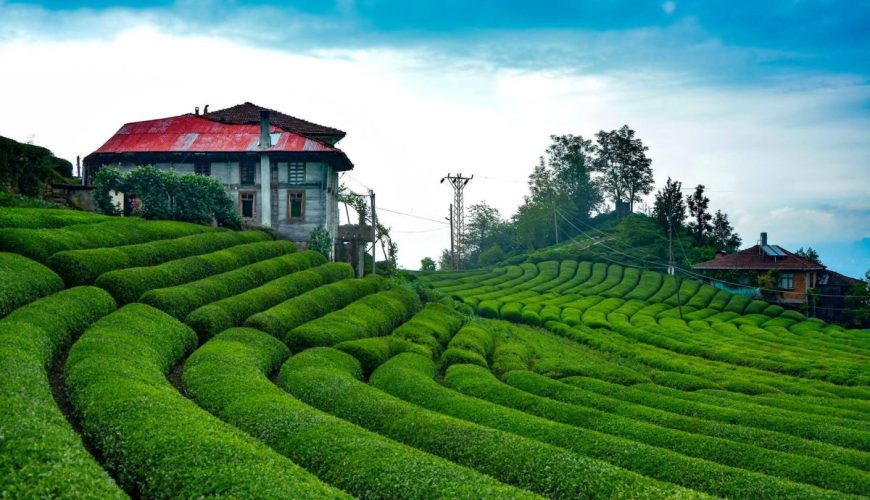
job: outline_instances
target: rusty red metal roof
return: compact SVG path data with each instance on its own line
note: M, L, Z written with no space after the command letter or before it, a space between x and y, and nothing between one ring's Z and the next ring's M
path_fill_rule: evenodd
M706 270L722 270L731 269L764 270L772 269L785 270L821 270L825 267L798 256L781 247L775 246L784 253L784 257L775 257L765 254L759 244L743 250L694 265L693 269Z
M273 126L269 127L273 146L264 149L259 147L260 132L259 125L249 124L232 124L220 123L191 114L126 124L94 153L180 152L334 152L343 154L339 149L319 141Z
M259 124L261 111L269 111L270 117L270 123L288 131L319 139L333 145L346 136L345 132L335 128L321 125L288 115L272 109L262 107L248 102L231 107L202 114L202 117L222 123L235 124Z

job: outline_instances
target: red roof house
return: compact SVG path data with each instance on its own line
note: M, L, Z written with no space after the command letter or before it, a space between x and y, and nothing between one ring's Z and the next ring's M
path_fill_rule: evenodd
M320 125L247 102L232 107L199 115L198 112L125 124L99 148L84 159L85 183L92 184L98 169L109 167L126 170L143 165L151 165L176 172L210 176L221 182L236 201L243 219L249 224L275 228L280 234L297 241L306 241L311 230L321 226L336 237L339 215L337 206L338 172L354 169L353 165L345 153L334 145L346 135L342 130Z

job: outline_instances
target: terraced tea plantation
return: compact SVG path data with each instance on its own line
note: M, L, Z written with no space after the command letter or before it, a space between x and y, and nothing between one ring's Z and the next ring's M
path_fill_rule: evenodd
M234 232L175 222L109 218L59 210L0 209L0 497L169 498L224 496L243 498L853 498L870 496L870 333L848 330L690 281L677 282L656 272L590 262L554 261L471 272L422 274L415 285L377 277L354 279L351 267L256 231Z

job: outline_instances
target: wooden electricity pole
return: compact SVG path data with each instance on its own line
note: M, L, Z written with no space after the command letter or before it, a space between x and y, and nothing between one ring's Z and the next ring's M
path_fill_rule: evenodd
M369 191L371 203L372 219L372 274L376 274L376 258L377 228L377 219L375 207L375 195L374 191L370 189Z

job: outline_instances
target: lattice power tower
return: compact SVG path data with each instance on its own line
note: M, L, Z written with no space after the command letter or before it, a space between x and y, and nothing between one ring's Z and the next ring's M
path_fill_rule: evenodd
M446 180L450 182L454 190L454 202L451 211L451 250L454 269L458 270L462 268L463 253L462 252L462 245L465 229L464 212L463 191L465 187L473 177L465 177L460 173L453 175L449 174L440 181L442 183Z

